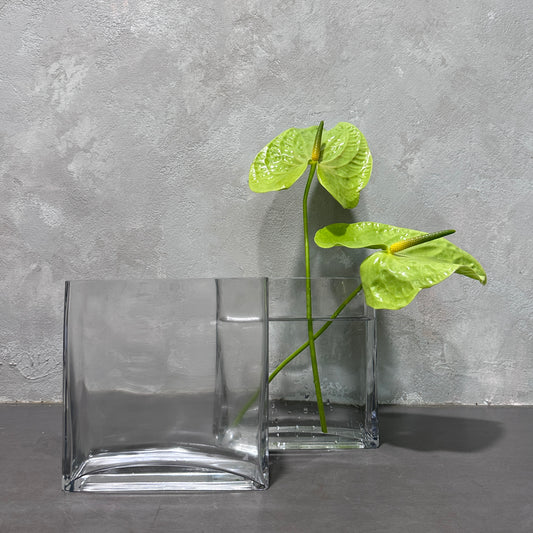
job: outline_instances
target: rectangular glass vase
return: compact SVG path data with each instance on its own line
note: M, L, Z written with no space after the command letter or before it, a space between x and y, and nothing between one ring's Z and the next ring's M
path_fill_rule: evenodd
M316 278L311 280L314 333L324 330L315 340L319 376L327 426L326 434L321 429L310 356L308 346L279 372L271 381L269 387L269 430L271 451L292 450L328 450L358 448L376 448L379 444L376 381L376 322L374 309L366 305L363 292L358 292L360 281L355 278ZM308 342L308 326L306 316L306 278L271 279L269 285L269 369L271 373L289 356ZM336 318L331 318L344 301L345 306Z
M66 283L64 334L64 427L63 488L67 491L105 491L120 492L153 491L250 490L267 488L269 481L268 465L267 318L266 278L210 279L105 281L71 281ZM254 401L241 413L250 398Z

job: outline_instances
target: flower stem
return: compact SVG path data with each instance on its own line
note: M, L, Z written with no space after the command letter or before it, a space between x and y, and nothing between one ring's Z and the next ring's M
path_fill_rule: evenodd
M321 389L315 345L314 341L312 307L312 301L310 271L309 237L308 222L308 197L310 188L321 153L322 135L324 124L322 120L318 127L314 141L310 164L309 176L306 185L303 198L303 216L304 236L305 258L306 280L306 312L309 347L313 378L322 433L327 433L327 427Z
M312 306L312 302L310 270L309 238L307 205L309 192L312 180L314 176L317 162L312 160L310 166L309 175L303 197L303 214L306 276L306 313L310 355L313 377L321 428L323 433L327 433L327 427L321 389L313 331Z
M315 340L321 336L331 325L333 321L356 295L362 290L362 285L360 285L351 293L350 293L325 324L313 335L313 339ZM269 383L274 379L276 375L298 355L309 346L309 341L307 341L280 363L271 373L269 377Z
M361 283L353 292L349 294L346 298L331 316L329 320L312 336L315 341L318 338L330 327L333 322L349 303L362 289ZM278 373L309 346L309 341L307 341L285 359L273 370L269 376L268 382L271 383ZM241 410L237 416L233 424L236 425L240 423L244 415L257 399L259 395L259 391L258 389Z

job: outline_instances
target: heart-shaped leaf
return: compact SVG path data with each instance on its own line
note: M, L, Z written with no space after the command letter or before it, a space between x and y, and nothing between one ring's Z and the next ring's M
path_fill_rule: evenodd
M317 166L318 180L345 209L354 207L358 204L360 190L366 186L370 177L372 168L372 158L366 140L360 131L350 123L342 122L329 131L324 131L322 135L322 150ZM313 145L318 126L303 129L292 128L280 134L259 152L251 166L249 176L249 186L253 192L266 192L287 189L303 174L308 165L312 155Z
M461 274L486 284L486 275L480 264L469 254L444 238L440 238L410 247L400 252L393 253L389 250L392 244L414 237L428 235L424 232L371 222L361 222L353 224L334 224L321 229L315 236L315 243L324 248L340 245L352 248L362 248L381 249L362 261L360 274L367 304L375 308L399 309L408 305L421 290L439 283L454 273Z

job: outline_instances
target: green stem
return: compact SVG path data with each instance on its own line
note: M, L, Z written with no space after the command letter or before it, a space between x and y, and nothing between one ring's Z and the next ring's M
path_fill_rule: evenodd
M329 320L312 336L315 341L318 338L330 327L333 322L349 303L362 289L362 285L359 285L353 292L348 295L331 316ZM285 359L273 370L269 376L268 382L271 383L278 373L309 346L309 341L307 341ZM259 395L259 391L258 389L241 410L234 421L234 425L239 424L244 415L257 399Z
M314 340L318 339L331 325L337 317L348 304L362 289L362 285L359 285L342 303L332 315L328 321L312 336ZM309 346L309 341L307 341L280 363L272 372L269 377L269 383L274 379L277 374L303 351Z
M320 420L321 429L323 433L327 433L327 427L321 389L313 331L312 306L312 301L310 271L309 239L307 206L309 191L315 172L317 161L312 160L310 166L309 175L303 197L303 216L304 234L305 256L306 282L306 312L309 346L314 385L317 400L317 404Z

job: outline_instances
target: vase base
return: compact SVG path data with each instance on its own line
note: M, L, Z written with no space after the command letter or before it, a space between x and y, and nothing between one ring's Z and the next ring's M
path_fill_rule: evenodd
M154 492L262 490L268 488L268 472L258 473L252 464L244 460L215 454L216 450L206 450L202 453L181 447L167 450L147 449L124 453L104 453L93 455L80 466L72 477L64 479L64 490L72 492ZM216 463L220 469L209 468ZM258 479L265 482L259 484Z
M326 419L328 427L328 432L324 434L321 430L316 403L299 401L271 400L270 405L269 452L297 450L334 450L375 448L379 447L379 437L377 431L377 415L372 417L370 423L365 419L365 411L362 407L342 405L330 403L326 405Z

